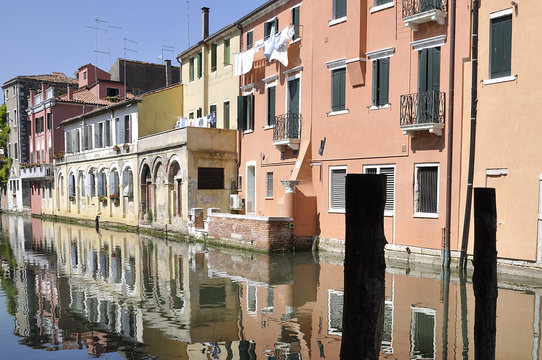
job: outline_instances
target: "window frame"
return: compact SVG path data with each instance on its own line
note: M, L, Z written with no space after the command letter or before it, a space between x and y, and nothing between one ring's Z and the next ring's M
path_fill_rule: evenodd
M225 129L229 129L230 127L230 121L231 115L230 117L231 107L231 103L229 99L227 99L223 101L223 128ZM226 108L226 104L228 104L227 107L227 111Z
M189 82L191 82L195 81L195 58L193 55L189 60Z
M292 38L293 41L296 41L301 38L300 29L301 26L300 21L300 8L301 4L297 4L290 9L291 11L291 23L293 26L294 30L294 34ZM295 14L297 11L297 23L296 25L295 18Z
M266 40L270 37L271 33L271 28L272 30L274 24L275 28L275 34L279 33L278 28L279 24L278 17L276 16L264 22L264 40Z
M373 75L372 84L372 96L371 109L378 109L388 107L390 106L389 98L390 74L390 57L382 57L372 61L372 70L373 68L372 77ZM382 85L386 85L385 86L385 103L383 100L381 104L382 92ZM387 78L384 84L383 77L387 71ZM386 66L388 68L385 70Z
M328 213L345 213L346 209L345 208L346 204L345 203L345 199L343 201L345 205L341 208L337 207L333 207L333 189L332 174L336 171L340 171L344 170L345 174L345 185L344 196L345 198L346 187L346 176L348 172L347 166L341 165L336 166L329 166L328 173L329 178L328 181Z
M254 32L252 28L251 30L247 31L246 34L246 50L248 50L252 48L254 44ZM249 40L249 33L250 35L250 43Z
M212 42L210 51L211 55L211 63L210 70L211 68L211 73L215 73L217 70L217 44Z
M410 337L410 349L409 353L411 356L415 356L418 354L413 354L413 350L415 346L415 336L416 332L415 329L417 318L414 314L422 314L426 316L429 316L433 318L433 359L435 358L437 350L436 345L436 340L437 318L437 311L434 309L423 307L411 306L411 314Z
M226 68L229 66L231 66L231 40L230 38L226 38L223 43L224 47L224 59L223 57L224 68Z
M511 77L512 47L513 15L513 7L508 9L503 10L493 13L491 13L489 17L489 60L488 73L489 79L494 81L497 79L505 79ZM492 67L493 67L493 32L494 22L498 20L502 20L505 18L510 18L509 22L510 24L510 40L509 49L510 51L508 55L509 57L509 70L501 70L494 74ZM505 74L501 74L498 72L505 72ZM500 52L504 52L503 48Z
M267 108L266 117L266 124L265 128L272 128L276 125L274 120L276 115L276 88L277 82L275 81L271 81L273 82L266 83L265 87L266 89L266 110ZM273 117L272 121L270 121L270 89L273 89L274 95L274 102Z
M196 54L197 62L197 64L196 75L198 79L201 79L203 75L203 60L202 53L201 51Z
M384 209L384 216L394 216L396 207L396 164L372 164L368 165L363 165L363 173L368 175L368 170L375 169L377 174L381 174L382 169L389 169L389 168L393 169L393 194L392 192L393 209ZM386 192L386 204L388 201L388 195ZM387 179L386 182L386 190L388 186Z
M415 163L414 166L414 192L413 196L414 204L414 213L413 217L420 218L439 218L439 206L440 200L439 196L440 190L440 163ZM431 213L418 211L419 205L419 176L418 169L423 168L428 168L431 167L437 167L437 178L436 201L436 213Z
M331 90L330 113L328 114L338 114L343 113L347 111L346 106L346 64L345 66L336 68L331 70ZM344 103L341 109L341 104L335 105L334 102L334 89L335 89L333 76L339 72L344 72ZM334 107L339 107L339 109L334 109Z
M266 172L266 194L265 199L269 199L267 200L273 199L274 195L274 173L272 172Z
M332 26L339 23L345 22L347 20L347 16L348 10L347 12L348 5L348 1L346 0L332 0L332 18L327 25ZM344 1L344 15L340 14L337 14L337 5L338 1Z

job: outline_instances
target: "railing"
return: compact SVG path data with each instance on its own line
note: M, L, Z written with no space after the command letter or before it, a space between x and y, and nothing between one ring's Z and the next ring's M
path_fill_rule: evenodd
M54 94L54 88L51 87L46 90L46 100L53 98Z
M41 103L42 99L42 94L40 93L38 94L36 94L33 98L33 106L35 106Z
M21 178L36 178L53 177L53 164L41 164L39 165L22 165L20 171Z
M413 94L401 95L400 102L400 125L405 126L422 124L437 123L444 124L445 118L445 93L438 91L428 91Z
M299 139L301 131L301 125L302 115L298 113L289 113L281 115L275 117L275 125L273 131L273 140L278 141L288 139Z
M432 10L440 10L446 12L447 10L447 0L403 0L402 5L402 16L403 18L421 13Z

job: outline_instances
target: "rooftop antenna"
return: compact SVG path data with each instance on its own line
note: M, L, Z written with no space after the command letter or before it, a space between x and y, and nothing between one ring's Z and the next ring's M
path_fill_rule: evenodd
M123 77L124 81L124 100L126 100L126 92L127 94L126 85L126 65L127 51L133 52L137 53L137 51L132 49L127 48L127 42L133 43L134 44L138 44L137 42L126 38L124 38L124 61L123 59L124 67L124 73Z
M108 31L109 39L108 37L109 45L109 62L111 67L112 62L111 61L111 30L114 29L118 29L118 30L122 29L122 27L112 26L114 25L109 25L108 27Z
M95 41L94 60L94 64L97 68L98 57L98 53L102 53L107 54L107 52L101 51L98 50L98 30L103 31L108 31L105 29L103 29L99 27L99 23L106 23L108 22L100 19L101 18L96 18L95 20L95 24L92 28L92 26L87 26L87 28L94 29L95 31ZM98 72L94 71L95 75L95 82L97 82L97 73Z
M164 52L174 52L175 48L172 46L166 45L162 45L161 52L161 56L159 58L163 64L164 61Z
M189 28L190 30L189 23L189 0L187 0L187 35L188 43L188 47L190 47L190 35Z

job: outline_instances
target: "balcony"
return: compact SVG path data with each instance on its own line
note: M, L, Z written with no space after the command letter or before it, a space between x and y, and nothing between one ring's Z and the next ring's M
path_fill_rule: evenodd
M438 91L428 91L412 94L402 95L400 99L400 126L404 134L414 138L418 131L427 131L441 137L445 122L445 93Z
M411 28L414 32L418 30L418 25L426 22L435 21L441 25L445 24L447 13L447 0L403 0L402 9L402 18L406 26Z
M297 113L289 113L281 115L275 117L275 123L273 131L273 146L283 152L286 148L290 148L293 150L298 150L300 145L301 122L302 118L301 114Z
M26 165L21 165L20 173L22 179L36 179L53 178L54 174L53 165L51 164L40 164L42 165L32 166Z

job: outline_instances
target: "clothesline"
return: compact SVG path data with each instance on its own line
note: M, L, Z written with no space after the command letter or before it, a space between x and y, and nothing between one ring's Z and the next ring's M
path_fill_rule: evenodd
M216 124L216 112L215 112L203 117L189 119L179 116L176 122L174 129L178 129L188 127L204 127L206 128Z

